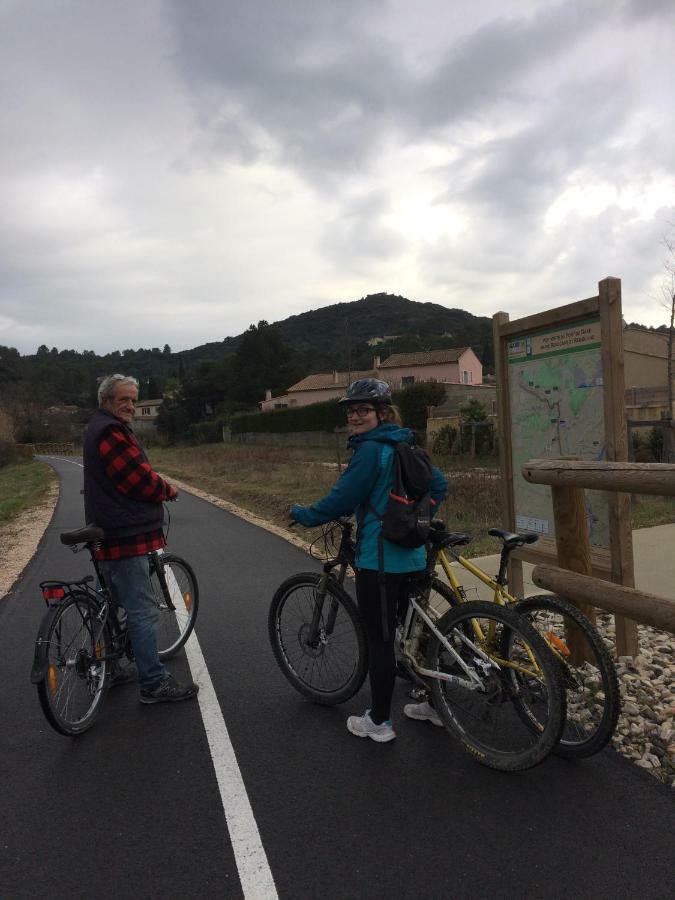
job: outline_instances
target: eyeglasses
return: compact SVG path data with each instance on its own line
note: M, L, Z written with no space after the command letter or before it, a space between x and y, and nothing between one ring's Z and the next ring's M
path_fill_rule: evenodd
M347 419L355 416L361 418L366 417L370 413L376 410L372 407L348 407L346 411Z

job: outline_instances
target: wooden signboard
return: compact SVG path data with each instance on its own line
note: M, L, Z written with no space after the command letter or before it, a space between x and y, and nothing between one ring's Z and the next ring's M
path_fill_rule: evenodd
M628 459L625 416L621 300L621 284L618 278L607 278L600 282L598 296L513 321L502 311L493 317L504 527L514 531L536 531L540 536L538 543L515 553L510 580L515 593L522 594L522 561L556 565L557 557L551 488L525 482L521 470L528 459L555 458L621 461ZM634 587L629 495L587 490L585 497L585 515L591 550L591 565L594 576Z

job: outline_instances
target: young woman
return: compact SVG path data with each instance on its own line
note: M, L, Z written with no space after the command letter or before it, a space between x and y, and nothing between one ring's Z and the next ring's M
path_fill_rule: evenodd
M339 403L345 406L350 431L349 446L354 452L351 461L329 494L307 508L295 503L291 510L291 517L306 527L315 526L355 512L358 526L356 556L356 595L367 630L369 646L369 675L372 699L371 706L362 716L350 716L346 724L351 733L380 742L392 741L396 736L390 716L396 669L394 642L397 603L402 583L408 574L424 570L426 565L425 546L409 549L384 540L384 566L388 623L387 636L383 635L378 552L378 538L382 523L373 510L383 512L393 481L393 461L396 442L414 442L414 433L402 426L398 411L392 404L391 390L386 382L369 378L353 382ZM429 703L407 705L404 712L412 718L425 719L442 724ZM447 483L441 472L434 467L431 491L433 501L438 505L445 496Z

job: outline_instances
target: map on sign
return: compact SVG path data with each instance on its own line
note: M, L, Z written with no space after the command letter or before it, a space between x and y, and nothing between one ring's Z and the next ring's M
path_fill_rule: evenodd
M533 332L508 341L508 370L511 417L513 488L517 529L535 532L554 539L554 522L550 487L527 483L520 473L528 459L569 457L598 461L605 457L605 437L600 320L592 319L562 327ZM585 491L588 533L591 546L601 548L609 547L608 506L606 492Z

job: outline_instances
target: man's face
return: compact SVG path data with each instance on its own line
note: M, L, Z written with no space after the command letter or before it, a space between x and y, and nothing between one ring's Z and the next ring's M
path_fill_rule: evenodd
M124 384L116 384L113 398L103 401L103 408L124 423L128 425L133 421L135 413L135 404L138 398L138 390L134 385Z

